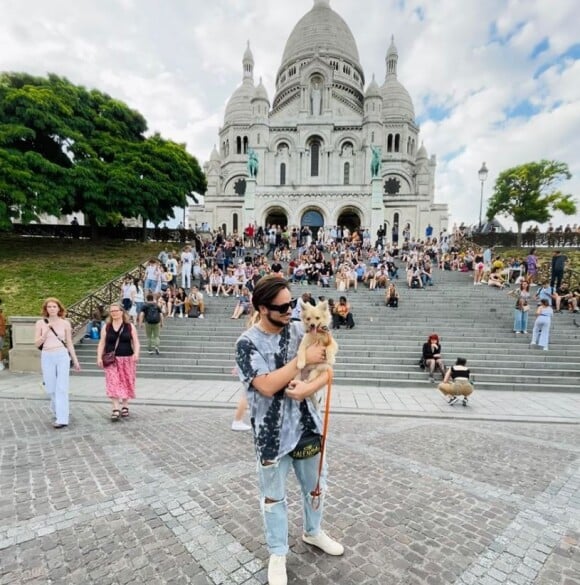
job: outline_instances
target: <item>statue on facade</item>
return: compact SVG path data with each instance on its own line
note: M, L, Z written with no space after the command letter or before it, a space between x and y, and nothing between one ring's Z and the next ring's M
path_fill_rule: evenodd
M319 88L319 84L315 83L311 90L311 113L316 116L321 114L321 92Z
M248 173L251 178L256 178L258 173L259 165L258 157L254 149L250 148L248 152L248 158L247 165Z
M376 178L380 176L381 166L381 157L382 153L380 148L371 145L372 156L371 165L371 174L372 178Z

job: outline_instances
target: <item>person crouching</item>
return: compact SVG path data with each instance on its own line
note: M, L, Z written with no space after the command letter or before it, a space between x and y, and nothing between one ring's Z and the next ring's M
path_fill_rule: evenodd
M470 380L470 370L466 367L467 359L459 357L454 365L447 370L443 382L439 384L438 389L444 396L448 400L448 404L452 405L457 401L460 396L463 396L462 406L467 406L468 402L468 398L473 392L473 386Z

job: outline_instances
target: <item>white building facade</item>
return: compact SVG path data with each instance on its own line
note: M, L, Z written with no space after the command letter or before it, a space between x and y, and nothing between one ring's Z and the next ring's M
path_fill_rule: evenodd
M400 233L407 227L412 237L422 238L429 223L435 235L448 227L448 205L434 203L436 159L428 156L424 146L419 147L419 128L416 124L412 99L397 77L398 52L392 40L387 52L385 81L380 87L374 78L367 86L354 37L347 24L330 6L329 0L314 0L314 6L296 25L288 38L276 80L276 92L271 102L261 79L256 86L254 79L254 60L249 44L243 56L243 80L227 104L223 126L219 131L219 149L215 148L204 168L208 182L203 212L196 211L189 224L206 221L214 228L221 227L228 233L241 232L248 223L314 227L342 225L352 229L369 227L374 235L383 226L388 236L395 232ZM381 149L381 163L375 177L371 171L372 147ZM255 178L249 176L247 161L252 150L257 154L258 168Z

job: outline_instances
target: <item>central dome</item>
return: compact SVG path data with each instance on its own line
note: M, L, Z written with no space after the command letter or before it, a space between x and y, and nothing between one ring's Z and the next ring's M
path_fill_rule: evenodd
M294 28L286 44L282 61L282 66L290 62L306 57L311 57L319 51L325 53L342 57L359 66L359 55L355 39L350 29L342 17L335 12L329 5L329 0L314 0L314 6L308 13L301 18Z

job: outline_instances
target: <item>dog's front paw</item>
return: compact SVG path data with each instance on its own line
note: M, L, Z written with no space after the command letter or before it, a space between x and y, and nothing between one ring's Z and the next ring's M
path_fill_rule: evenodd
M298 357L297 364L297 368L300 370L304 369L306 365L306 361L299 358Z

